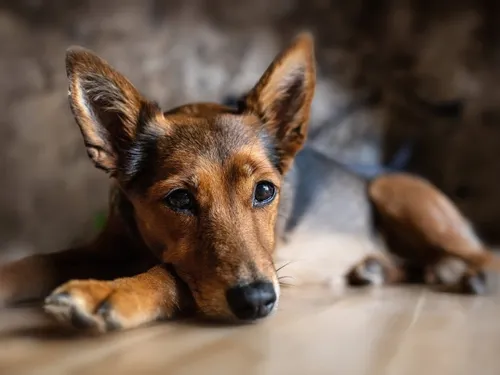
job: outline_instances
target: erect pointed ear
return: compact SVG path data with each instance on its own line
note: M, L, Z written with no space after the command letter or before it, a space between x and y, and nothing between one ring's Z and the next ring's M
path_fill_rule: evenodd
M66 69L69 82L69 98L72 111L83 136L86 148L89 156L97 167L106 171L113 176L122 168L126 158L126 153L136 138L145 115L152 116L157 112L161 113L156 104L146 101L128 80L114 69L106 62L90 51L80 47L70 47L66 53Z
M316 78L315 67L314 44L312 36L308 33L302 33L293 41L291 45L278 55L263 75L257 84L247 95L244 102L245 108L258 115L264 125L264 130L274 143L278 160L278 167L283 174L287 171L295 155L302 147L306 139L312 99L314 94Z

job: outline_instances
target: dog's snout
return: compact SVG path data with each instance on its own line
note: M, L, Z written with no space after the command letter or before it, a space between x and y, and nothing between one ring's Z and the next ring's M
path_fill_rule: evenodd
M226 296L228 304L233 313L238 319L245 320L253 320L265 317L272 311L277 299L277 296L273 284L269 282L256 282L249 284L232 288L227 291Z

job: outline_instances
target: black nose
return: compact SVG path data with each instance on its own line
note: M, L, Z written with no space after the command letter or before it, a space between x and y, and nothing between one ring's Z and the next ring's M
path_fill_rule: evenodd
M267 316L272 310L275 304L277 297L272 283L266 282L255 282L253 283L229 289L226 293L226 299L233 313L238 319L245 320L253 320Z
M222 104L226 106L237 108L242 97L232 94L223 98Z

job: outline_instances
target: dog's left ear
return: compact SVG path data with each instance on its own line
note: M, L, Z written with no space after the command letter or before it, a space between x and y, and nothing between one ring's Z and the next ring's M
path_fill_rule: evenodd
M281 173L286 173L295 155L302 147L306 139L312 100L314 95L316 75L313 37L308 33L302 33L294 40L290 46L277 56L256 85L247 95L245 99L245 108L259 116L276 149L278 160L278 167Z

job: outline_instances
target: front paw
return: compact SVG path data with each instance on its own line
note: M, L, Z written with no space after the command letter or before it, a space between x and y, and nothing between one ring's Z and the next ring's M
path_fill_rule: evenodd
M110 281L84 280L73 280L59 287L46 298L44 307L45 311L62 323L78 329L100 333L131 328L141 324L146 319L141 312L138 296L131 289L116 285L116 282Z

